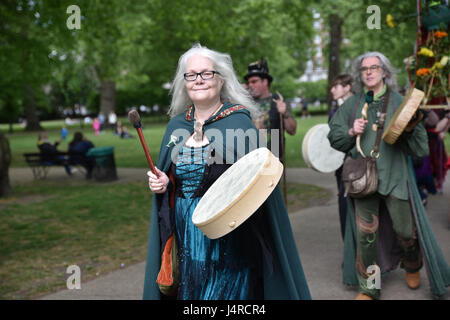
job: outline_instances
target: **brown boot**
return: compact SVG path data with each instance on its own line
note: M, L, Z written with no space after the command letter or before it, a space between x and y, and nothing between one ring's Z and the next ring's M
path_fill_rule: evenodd
M406 273L406 282L408 286L412 289L417 289L420 285L420 272L411 273L407 272Z
M356 297L355 300L374 300L373 298L363 293L359 293Z

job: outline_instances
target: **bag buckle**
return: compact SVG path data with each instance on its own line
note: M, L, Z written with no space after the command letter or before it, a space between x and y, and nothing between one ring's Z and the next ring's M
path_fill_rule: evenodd
M371 149L370 155L373 159L374 158L378 159L380 155L379 152L372 150Z

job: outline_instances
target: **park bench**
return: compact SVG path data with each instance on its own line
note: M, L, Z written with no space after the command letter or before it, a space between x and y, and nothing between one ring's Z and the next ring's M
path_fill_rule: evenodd
M51 162L44 159L43 154L39 153L23 153L24 156L27 163L32 170L35 179L45 179L49 171L52 166L64 166L64 164L60 163ZM76 166L80 172L85 173L85 169L79 163L75 163L71 160L71 156L80 154L78 153L58 152L54 157L63 157L63 160L66 160L70 166Z

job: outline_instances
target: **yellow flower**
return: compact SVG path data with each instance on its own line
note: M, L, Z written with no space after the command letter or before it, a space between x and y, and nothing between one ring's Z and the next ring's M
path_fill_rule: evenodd
M420 55L421 55L429 57L433 57L434 55L433 51L425 47L422 47L418 53Z
M432 72L436 71L438 69L442 69L443 67L443 65L439 62L437 62L432 66L431 71Z
M390 28L394 28L395 24L395 22L393 16L391 14L387 14L386 19L386 23Z
M449 59L449 56L443 56L440 61L440 64L443 66L445 66L447 63Z

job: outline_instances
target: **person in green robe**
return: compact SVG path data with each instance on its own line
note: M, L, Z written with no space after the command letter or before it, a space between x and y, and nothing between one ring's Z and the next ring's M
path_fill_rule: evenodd
M359 293L356 299L380 299L380 275L395 268L399 263L406 272L406 283L412 290L420 286L420 271L425 261L432 290L434 296L442 296L446 291L445 287L450 284L450 270L435 239L427 219L425 210L421 202L411 168L409 156L425 156L429 153L427 135L421 120L416 126L408 125L396 142L392 145L381 140L376 165L378 173L378 188L376 193L360 198L347 198L348 206L344 250L344 283L359 285ZM378 128L382 114L382 106L386 99L385 128L403 100L402 96L395 91L397 86L394 69L387 58L379 52L368 52L358 57L355 61L353 67L354 86L356 94L346 100L330 121L330 131L328 138L332 147L346 153L354 159L362 157L356 146L357 136L360 136L360 144L362 152L369 156L374 147ZM368 101L367 119L362 117L362 108Z
M233 231L218 239L209 239L192 222L193 211L210 186L238 159L259 146L257 130L252 121L258 114L257 106L238 81L233 68L230 55L196 45L181 56L175 77L172 83L172 102L169 111L171 118L162 141L157 166L157 175L149 171L149 187L153 194L143 299L213 300L282 299L307 299L311 298L285 207L278 186L258 210L247 220ZM175 258L167 248L173 248L175 242L178 252ZM224 191L232 190L233 185L222 186Z

